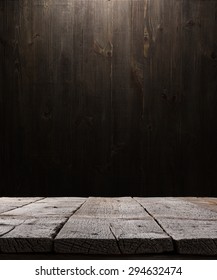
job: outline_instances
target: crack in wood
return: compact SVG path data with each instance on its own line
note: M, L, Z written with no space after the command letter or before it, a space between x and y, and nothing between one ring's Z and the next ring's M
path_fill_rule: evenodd
M60 224L60 225L55 233L55 235L53 237L54 240L55 238L63 227L74 214L86 203L87 199L79 206L77 206L79 207L75 209L77 210L74 210L70 216L66 218L66 220Z
M174 251L177 252L177 248L176 243L170 234L168 233L157 219L158 218L153 217L155 216L153 215L139 202L134 198L133 198L139 205L140 203L140 205L145 211L149 216L150 214L150 218L151 216L154 220L160 227L170 238L172 240Z
M120 252L120 254L124 254L123 253L119 244L119 243L118 239L112 229L112 226L113 225L109 224L109 229L114 238L115 238L118 249Z
M18 206L14 208L12 208L4 212L1 212L0 215L6 214L7 213L13 210L15 210L23 207L28 205L33 204L37 202L45 199L45 197L41 198L40 198L37 200L32 201L27 203L20 206Z
M135 254L172 253L174 254L217 255L217 236L215 215L210 214L210 211L200 210L199 206L195 208L194 203L180 203L180 198L138 198L126 197L118 198L90 197L89 199L83 198L48 198L44 201L36 203L37 208L32 201L26 205L33 203L30 207L22 206L11 215L1 215L0 224L0 247L1 253L34 253L62 253L85 254L117 254L122 255ZM18 198L14 201L15 205L22 203L22 199ZM14 200L5 199L4 203ZM174 218L167 217L173 214ZM58 209L53 209L56 204ZM185 218L181 217L186 214Z
M12 228L6 232L5 232L2 234L0 234L0 237L2 237L6 234L7 234L13 230L16 226L12 226Z

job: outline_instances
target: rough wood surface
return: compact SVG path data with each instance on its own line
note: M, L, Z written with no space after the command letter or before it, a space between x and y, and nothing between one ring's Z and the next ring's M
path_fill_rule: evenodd
M174 241L178 252L182 254L192 254L213 255L217 255L217 209L216 198L199 198L201 199L193 198L135 198L135 200L139 202L155 219L165 231ZM205 206L211 202L212 204L212 208Z
M83 205L75 214L73 217L90 218L115 219L139 219L150 218L150 217L138 203L130 197L105 198L103 196L102 198L98 197L91 197L87 199L87 200Z
M186 200L196 204L197 205L198 205L202 208L208 209L212 211L217 212L217 198L206 197L202 198L204 197L188 197L183 199Z
M174 250L172 240L163 230L153 219L147 219L143 220L137 219L139 220L129 220L111 221L110 228L117 240L119 247L122 254L136 254L157 253L170 252Z
M73 214L74 211L81 206L81 204L85 202L86 199L82 198L71 198L65 199L59 198L44 198L43 200L36 202L32 204L29 204L20 208L15 209L10 211L8 211L3 215L14 216L20 216L28 218L29 217L40 217L55 216L68 217Z
M13 209L0 214L0 253L63 253L79 255L109 255L166 254L184 255L217 256L217 198L211 198L175 197L144 198L118 197L113 198L99 197L82 198L70 197L49 197L47 198L0 198L1 205L10 205Z
M177 252L181 254L212 255L217 255L217 219L214 221L197 220L185 219L172 219L158 218L159 223L164 229L173 239L176 247Z
M110 254L117 253L127 254L146 253L159 253L173 250L172 240L160 227L153 219L136 201L129 197L119 198L98 198L90 197L83 205L68 221L56 237L54 243L55 252L66 253L77 253L81 252L86 253Z
M105 220L92 218L88 219L82 218L74 218L74 217L69 220L57 236L54 241L54 248L55 252L60 253L68 253L99 254L120 254L120 252L115 238L111 231L109 226L109 222Z
M126 220L109 218L109 214L107 219L83 218L72 217L66 224L55 239L54 242L54 250L58 253L71 253L98 254L137 254L171 252L173 249L172 239L166 234L152 218L141 220Z
M6 197L0 197L0 213L2 213L18 208L32 203L39 200L44 199L39 197L30 198L26 197L26 198Z
M189 219L202 220L217 220L217 214L215 211L211 211L211 209L209 209L203 208L196 204L186 200L179 198L135 198L135 200L139 202L148 212L156 218L162 217L169 218Z
M29 252L42 252L46 253L52 251L53 242L53 238L56 234L62 225L66 222L66 218L62 218L32 219L24 219L26 220L19 219L19 223L9 229L7 224L5 227L2 223L4 221L0 220L1 224L0 228L6 229L1 236L0 241L0 253ZM11 224L11 219L5 223Z
M0 253L26 252L51 252L53 248L53 239L58 232L70 216L85 202L86 198L45 198L38 201L35 198L35 203L28 204L10 211L0 214ZM18 204L28 199L23 198L14 198L15 204L16 206L16 199ZM6 203L9 199L2 198ZM34 201L33 197L31 201Z

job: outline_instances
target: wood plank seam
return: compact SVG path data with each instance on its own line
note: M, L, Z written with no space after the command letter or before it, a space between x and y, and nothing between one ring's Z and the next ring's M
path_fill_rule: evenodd
M52 245L52 252L54 252L54 241L55 237L56 237L63 227L74 214L80 209L83 205L84 204L86 203L87 199L71 214L63 223L60 224L55 233L52 237L53 240Z
M99 198L89 197L87 204L78 211L72 217L54 240L55 246L55 252L62 253L76 253L93 254L100 253L104 254L109 252L113 254L132 254L151 253L156 252L160 253L165 251L172 252L173 250L172 240L155 221L144 209L140 204L131 197L117 198ZM102 240L104 243L104 248L102 245Z
M109 229L111 233L114 237L116 241L117 246L118 250L119 248L120 254L124 254L123 253L120 246L118 239L112 229L112 225L110 224L109 224Z
M32 201L27 203L20 206L18 206L9 210L5 211L6 212L1 212L0 215L5 214L8 212L10 212L10 211L18 209L28 205L33 204L39 201L41 201L45 199L45 197L41 198L40 198L37 200Z
M217 229L216 227L217 217L215 208L211 209L203 207L199 204L194 203L188 200L196 201L197 199L193 197L187 199L178 197L156 198L135 198L147 211L151 212L160 225L172 239L176 253L180 254L203 255L217 255ZM207 204L204 199L203 203Z
M137 201L145 211L149 214L162 229L167 235L171 238L173 246L173 253L178 253L178 250L177 245L175 241L169 233L167 232L166 231L159 221L147 210L144 206L135 199L133 197L133 199Z
M148 210L138 201L133 197L134 200L139 204L140 204L141 207L149 214L160 227L170 238L172 242L173 246L173 252L176 253L177 253L177 248L176 243L172 237L164 228L161 224Z
M26 219L22 221L18 224L16 225L15 225L9 230L8 231L3 233L3 234L0 235L0 237L3 237L7 234L12 231L18 226L22 225L23 224L28 220Z
M59 206L55 199L44 198L35 200L35 202L29 205L21 207L8 211L4 214L0 215L2 222L0 221L1 236L0 237L0 253L25 252L25 253L32 252L46 252L52 253L54 252L53 248L54 238L64 225L67 220L81 205L80 198L73 205L73 201L69 205L70 199L69 197L68 202L64 208L64 199L62 202L63 208L57 206ZM86 202L86 198L82 198L82 203ZM44 236L40 234L44 231ZM68 212L66 210L68 204ZM9 222L11 218L12 224L10 222ZM57 207L60 211L56 210ZM25 213L27 213L27 218Z
M117 254L121 255L132 254L151 254L156 253L161 254L166 252L172 255L176 254L207 255L217 255L217 230L216 226L217 218L217 213L204 208L192 202L187 201L183 198L152 198L122 197L118 198L114 197L110 198L102 197L76 198L46 198L39 199L36 197L23 200L19 197L16 204L16 199L3 199L5 206L10 200L10 204L16 206L28 201L27 206L23 205L0 216L0 253L26 253L30 252L39 253L53 253L94 254ZM202 203L206 204L209 198ZM32 199L38 199L34 203ZM191 198L191 200L196 200L196 198Z
M16 228L15 227L14 225L13 227L6 232L5 232L2 234L0 234L0 237L2 237L6 234L7 234Z

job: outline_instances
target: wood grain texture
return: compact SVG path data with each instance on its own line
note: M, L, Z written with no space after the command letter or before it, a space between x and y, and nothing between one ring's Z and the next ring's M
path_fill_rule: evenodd
M33 252L42 252L44 253L53 251L53 239L57 234L69 217L85 202L86 198L59 198L45 198L38 201L34 198L30 199L26 198L0 198L4 202L13 201L15 205L19 205L17 208L3 213L0 216L0 252L3 253L26 252L24 253ZM33 203L25 205L25 201L30 201ZM23 207L19 204L23 201Z
M205 198L201 197L188 197L183 199L186 200L196 204L197 205L198 205L203 208L204 207L206 209L213 210L211 211L217 212L217 198L203 197Z
M3 216L22 216L27 218L30 217L40 217L55 216L68 217L74 213L85 201L86 200L85 198L81 199L67 198L69 199L48 198L44 198L43 200L36 202L32 204L24 205L23 207L19 208L3 213Z
M200 220L182 219L173 219L157 218L157 219L164 230L170 235L174 242L176 249L179 254L202 255L217 255L217 220L211 221Z
M108 216L106 219L87 218L80 218L74 216L65 224L63 228L54 240L54 250L58 253L72 253L77 254L81 253L86 254L135 254L156 253L169 252L173 251L173 245L172 240L159 226L152 218L141 220L113 219Z
M100 198L102 197L91 197L87 199L87 200L83 205L75 214L73 217L90 218L95 217L93 218L110 219L137 219L141 218L142 219L147 218L145 219L150 219L150 217L139 204L130 197L107 198L106 197Z
M70 218L63 228L57 236L54 241L54 249L56 253L72 253L76 254L80 253L85 254L121 254L117 244L116 240L111 231L109 227L109 223L105 220L92 218L88 219L74 217L76 218Z
M0 197L0 213L3 213L14 209L19 208L26 205L31 204L44 198L40 197L36 197L32 198L28 197L23 198L11 197Z
M56 1L43 0L0 1L0 191L0 195L24 196L126 196L184 196L188 195L216 196L217 166L217 135L216 131L217 121L217 36L215 36L217 27L217 2L213 0L206 1L202 0L69 0Z
M119 247L122 254L144 254L148 253L152 254L156 253L171 252L174 250L172 240L163 230L153 219L147 219L139 220L139 217L137 220L111 221L110 227L118 242Z
M17 208L0 214L0 254L9 253L62 253L78 255L124 255L171 254L187 256L217 256L217 209L216 198L198 198L194 197L182 198L165 197L157 198L134 198L129 197L109 198L91 197L87 199L80 197L62 197L32 198L1 198L1 204L14 203ZM212 202L212 208L207 208L206 204Z
M19 252L19 253L26 252L24 253L33 252L41 252L46 253L52 251L53 242L53 238L56 234L62 225L66 222L66 218L48 218L44 219L35 218L29 219L23 215L23 216L16 219L0 219L1 225L0 227L3 231L0 240L0 253L10 253ZM13 226L10 225L13 224Z
M146 196L165 196L196 195L204 196L207 192L211 196L216 196L215 184L216 180L216 154L217 150L214 144L217 135L215 131L217 116L213 109L214 104L216 104L217 75L216 60L216 39L215 32L217 24L216 15L217 1L155 0L147 0L146 5L145 22L145 52L144 109L144 137L143 168L145 192Z
M81 207L67 222L54 240L54 250L58 253L68 253L101 254L132 254L159 253L172 251L173 247L172 240L153 219L136 201L129 197L119 198L97 198L91 197Z
M217 255L217 209L216 198L199 199L200 203L197 202L198 198L134 198L140 203L155 219L162 228L174 241L176 249L180 254ZM212 201L212 207L203 206L207 204L207 201Z
M147 211L153 215L156 219L164 217L165 218L169 218L174 219L172 218L184 219L189 220L187 219L203 220L207 221L209 220L213 220L217 221L217 214L215 211L211 211L210 209L201 208L200 206L180 198L135 198L135 200L139 202Z

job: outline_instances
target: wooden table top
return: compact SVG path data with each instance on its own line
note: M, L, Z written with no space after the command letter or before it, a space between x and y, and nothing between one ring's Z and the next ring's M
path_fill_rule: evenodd
M15 253L53 253L58 254L63 253L85 255L89 254L106 255L167 254L173 253L184 255L217 256L217 198L204 198L188 197L184 198L170 197L155 197L151 198L137 197L117 197L113 198L97 197L84 198L80 197L0 197L0 254Z

